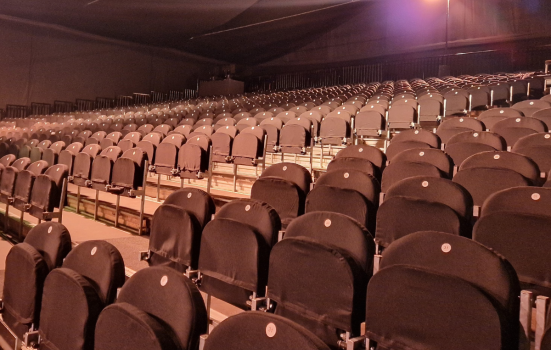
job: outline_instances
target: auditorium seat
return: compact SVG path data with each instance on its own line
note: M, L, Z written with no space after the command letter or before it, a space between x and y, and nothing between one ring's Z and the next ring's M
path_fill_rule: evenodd
M90 187L96 190L106 191L106 187L111 183L111 178L113 170L113 166L115 162L122 154L122 152L120 148L116 146L112 146L103 150L98 156L94 158L91 171L90 180L86 182L87 187Z
M381 192L385 193L389 190L391 186L404 179L415 176L426 176L440 178L445 177L445 173L444 173L431 163L425 162L421 162L406 160L401 161L393 161L383 170L381 185ZM422 152L422 149L416 149L416 151Z
M369 277L373 270L373 258L375 250L374 238L364 225L352 218L343 214L332 212L318 211L307 213L292 221L285 231L284 239L306 237L321 243L335 246L348 252Z
M211 142L210 137L203 134L190 134L186 143L181 146L178 152L178 171L177 175L181 178L203 178L205 173L209 170L209 155L211 147Z
M458 277L488 292L508 312L508 320L512 325L511 333L518 332L513 326L518 325L520 285L517 275L512 265L502 256L479 243L467 238L446 233L430 231L416 232L395 241L384 251L380 265L381 271L388 267L400 265L413 266L426 269L434 272Z
M234 164L241 165L256 166L265 162L266 140L266 134L263 128L254 126L243 129L235 138L233 143L231 159Z
M408 265L394 265L380 270L370 281L367 292L367 300L365 330L368 341L368 347L374 346L373 341L377 342L377 349L411 348L460 350L465 349L482 349L509 350L518 349L518 331L514 332L505 315L506 310L484 289L458 277Z
M386 130L386 120L385 116L378 111L372 110L367 111L359 112L358 113L355 118L355 135L361 138L381 137Z
M482 152L471 156L464 161L461 165L458 171L475 168L483 168L506 169L512 170L520 174L533 185L538 185L540 178L540 171L536 163L529 158L516 153L501 151L497 151L495 152Z
M162 205L155 211L152 221L150 232L149 249L143 258L152 266L162 265L171 267L182 273L197 269L197 264L199 256L199 250L201 239L201 232L211 218L215 211L214 203L210 195L200 189L181 189L170 194Z
M140 187L143 189L144 183L144 174L146 173L145 162L148 156L139 148L133 148L126 151L118 158L115 161L112 168L111 180L105 189L109 192L118 195L122 195L127 197L134 198L138 195L136 192Z
M542 100L526 100L524 101L518 102L513 105L512 108L522 112L525 117L530 117L536 112L543 109L551 108L551 102L546 101Z
M339 157L332 160L327 166L327 172L334 170L345 170L349 169L361 171L367 174L372 176L380 181L381 177L381 172L379 168L374 165L371 161L362 158L348 157Z
M51 166L57 164L60 153L65 149L65 144L63 141L59 141L54 143L47 149L43 150L42 159L43 160L47 162L49 166Z
M487 151L502 151L506 150L506 141L500 136L491 132L486 132L469 131L457 134L450 139L446 145L445 151L452 159L456 167L460 166L462 162L470 156L477 153Z
M41 142L35 147L31 148L30 156L31 162L32 163L33 163L42 159L42 155L45 149L47 149L52 145L51 141L47 140L45 140Z
M239 213L232 212L233 215L228 215L231 209L226 209L225 217L216 217L205 226L201 238L201 246L198 266L202 276L201 285L201 290L212 296L246 310L248 309L257 310L259 299L265 297L265 293L268 276L268 262L273 242L277 239L272 230L262 230L258 228L270 224L277 224L277 215L271 207L262 205L262 201L257 203L251 202L244 207L239 203L239 208L244 209ZM259 211L263 210L262 217L256 217L257 224L251 224L252 219L251 215ZM251 212L251 206L255 208ZM240 217L246 217L243 221Z
M293 163L279 163L266 168L259 178L254 183L251 189L251 199L258 200L269 204L275 209L279 216L284 227L286 227L291 221L304 213L306 197L310 190L310 186L312 181L310 172L305 168L300 165Z
M492 109L483 112L479 115L478 120L484 124L486 131L492 131L495 124L500 121L510 118L516 118L523 117L523 114L519 111L515 109L509 108L499 108L497 109Z
M31 229L23 242L18 244L11 248L6 258L6 263L2 302L2 317L4 322L19 339L23 339L25 333L32 329L36 330L39 325L40 309L44 282L49 272L62 265L63 260L71 250L71 236L65 227L61 224L53 222L39 224Z
M386 164L387 159L385 154L378 148L372 146L362 145L351 145L341 150L336 154L335 158L341 158L339 157L348 158L359 158L367 160L371 162L375 166L382 172Z
M329 350L330 348L325 344L308 329L284 317L264 312L254 312L250 312L242 313L229 317L217 326L208 336L205 342L203 350L218 350L222 349L231 350L254 350L258 349L267 350L297 349L306 350Z
M446 118L438 127L436 133L440 138L444 144L447 144L450 139L457 134L467 131L484 131L484 125L480 121L473 118L463 117L454 117L452 118Z
M158 146L156 150L155 161L154 163L150 164L149 171L158 175L162 174L165 175L172 176L177 168L178 152L181 146L186 142L186 137L180 134L171 134L166 137Z
M40 338L40 348L49 350L60 349L89 350L94 349L94 334L96 321L102 309L115 301L118 288L122 287L125 277L125 270L124 263L119 251L112 245L105 241L92 241L84 242L75 247L66 257L61 267L50 272L45 280L40 316L40 325L38 331Z
M281 130L283 126L283 122L279 118L271 117L261 121L260 126L262 128L265 130L267 139L267 150L270 150L270 152L277 152L279 149L279 138Z
M369 276L347 250L306 237L298 238L285 238L273 247L270 257L268 288L268 298L275 303L275 314L289 319L309 329L332 349L337 350L347 340L360 335L360 324L364 318L365 302L365 292Z
M91 145L82 149L75 157L73 165L72 177L68 178L71 182L80 187L87 187L87 183L90 179L91 172L94 159L98 156L101 151L101 147L98 145Z
M519 173L513 170L505 168L478 167L460 170L454 177L453 181L461 185L471 194L475 208L475 216L478 216L478 210L483 204L486 199L492 194L501 190L521 186L530 186L533 184Z
M545 216L551 216L550 207L551 209L551 189L545 188L537 188L531 186L527 187L516 187L503 190L496 192L487 198L481 209L481 217L498 212L508 212L524 214L529 214Z
M348 169L338 169L326 173L317 180L314 188L308 195L306 201L306 212L321 211L327 211L341 213L350 216L368 228L369 231L374 233L376 212L379 203L380 185L378 180L368 174L358 170Z
M540 110L539 110L532 114L532 117L541 121L545 124L548 130L551 128L551 108L545 108Z
M104 149L111 146L117 146L120 141L122 137L122 133L118 131L114 131L107 135L99 142L100 146Z
M116 302L103 309L100 314L95 329L95 349L110 350L134 349L155 350L198 349L200 335L206 332L208 326L207 314L201 294L195 285L186 277L167 267L150 267L139 271L130 278L121 289Z
M547 128L544 123L537 119L529 117L519 118L509 118L496 123L493 128L493 132L503 137L507 143L508 149L511 149L520 138L530 135L547 131Z

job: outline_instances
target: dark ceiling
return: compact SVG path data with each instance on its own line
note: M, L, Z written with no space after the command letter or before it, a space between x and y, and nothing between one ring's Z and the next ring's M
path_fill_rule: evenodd
M279 57L311 42L324 33L348 21L361 12L361 7L370 5L371 0L105 0L0 0L0 13L37 22L59 25L84 32L146 45L175 49L231 63L254 65Z

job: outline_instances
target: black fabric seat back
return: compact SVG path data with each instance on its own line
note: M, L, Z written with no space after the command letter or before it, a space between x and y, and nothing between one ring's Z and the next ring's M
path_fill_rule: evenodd
M316 181L316 187L321 186L330 186L347 189L355 190L360 193L369 201L375 205L378 205L378 198L380 191L380 186L377 179L367 174L357 170L344 170L338 169L324 174Z
M30 328L32 323L36 329L39 325L39 318L44 282L48 273L55 268L61 266L62 261L71 249L71 238L65 227L58 223L42 223L30 230L26 237L25 242L18 244L11 249L6 258L6 270L3 289L3 301L4 305L3 320L20 339Z
M179 148L183 144L185 143L186 139L187 138L183 135L179 134L171 134L163 139L161 143L158 147L160 147L162 144L167 143L172 144Z
M198 221L202 229L210 220L215 211L215 206L214 201L210 195L203 190L190 188L184 188L186 189L181 189L172 193L165 199L164 204L170 204L175 205L190 212Z
M324 144L328 144L339 145L343 144L346 141L344 140L349 138L351 134L350 125L347 121L341 118L337 117L327 117L320 123L320 138L322 138Z
M503 255L514 267L522 284L523 289L533 289L546 296L551 295L551 277L549 273L551 261L548 254L549 244L548 238L551 230L551 218L547 216L509 212L494 212L480 218L475 225L473 232L473 239Z
M7 167L3 170L1 179L0 180L0 193L4 199L2 200L7 200L8 197L12 197L13 195L16 184L16 181L19 173L27 168L30 164L30 158L21 158L16 161L10 166Z
M486 291L496 299L504 309L508 311L509 318L513 319L518 316L520 288L518 277L512 265L502 256L481 244L470 239L446 233L431 231L413 233L394 242L383 252L380 268L383 269L391 266L400 265L415 266L440 273L458 277Z
M28 203L30 204L29 213L34 216L40 219L44 219L43 214L49 212L53 212L54 208L59 208L60 201L63 189L63 180L67 179L68 175L67 166L60 164L48 168L44 174L36 177Z
M462 170L455 175L453 181L464 187L472 196L474 205L478 206L482 206L485 200L492 194L501 190L521 186L528 186L532 185L531 182L515 171L508 169L485 168L481 167Z
M473 211L473 201L469 192L460 185L450 180L428 176L415 176L400 181L391 186L385 196L385 201L394 197L405 197L419 199L431 202L435 202L443 204L451 208L462 218L468 223L472 217Z
M255 165L255 161L259 158L263 156L263 147L264 135L265 133L263 129L259 127L251 127L241 131L241 133L236 136L233 142L232 153L233 162L236 164L247 165ZM261 132L259 133L254 132L254 129L255 129Z
M96 157L97 157L101 150L100 145L91 145L84 148L80 153L76 155L73 165L73 182L78 186L86 187L86 181L90 179L90 176L92 168L92 163Z
M279 350L291 347L303 350L329 350L329 347L312 333L304 327L286 318L268 313L262 312L247 312L232 316L222 322L214 329L205 342L205 350L216 350L220 349L233 350L251 350L255 349L270 350ZM267 329L274 329L275 333L271 334L267 334Z
M531 187L516 187L503 190L494 193L487 198L482 208L481 217L487 215L498 212L510 212L524 214L529 214L545 216L551 216L549 209L551 206L551 188L540 188L529 186Z
M13 195L14 199L14 203L13 204L17 209L25 211L25 207L29 202L32 190L35 180L37 176L42 174L46 171L48 164L44 161L38 161L30 164L28 168L19 172L16 179L15 184Z
M371 111L366 111L360 112L356 115L355 120L355 124L356 134L359 136L380 136L381 132L382 131L386 130L386 120L384 116L378 111L373 110Z
M433 149L430 145L426 143L418 141L405 141L401 142L395 142L390 144L387 148L386 152L386 156L389 162L392 162L395 157L402 152L407 150L414 149Z
M262 296L264 295L268 276L268 265L271 246L266 242L264 237L251 226L231 219L220 219L216 218L206 225L201 236L201 247L198 266L203 276L201 289L211 295L242 308L248 309L247 303L252 293ZM236 296L235 288L243 290L242 297ZM219 287L221 283L231 286L227 289Z
M178 157L178 152L180 147L168 142L163 142L157 147L155 157L155 162L153 167L153 171L157 174L172 175L172 170L176 169Z
M479 143L465 142L461 142L446 146L445 153L450 156L453 161L454 165L458 167L468 158L473 155L478 153L485 152L497 151L497 149L491 146L485 144Z
M340 157L332 160L327 166L327 171L352 169L360 171L365 173L375 178L380 181L381 177L381 173L379 168L374 165L370 161L360 158L344 157Z
M373 257L375 250L375 246L372 235L367 230L364 225L346 215L338 213L318 211L307 213L292 221L286 230L284 239L306 237L310 238L324 244L329 244L345 250L356 260L357 264L363 268L366 274L370 275L373 270Z
M461 235L461 220L458 214L451 208L444 204L419 199L397 196L384 201L379 208L377 215L377 227L375 233L375 242L381 246L386 247L396 240L418 231L434 231L445 232L457 235Z
M167 136L169 132L173 130L172 126L166 124L162 124L155 127L152 132L156 132L159 133L164 136Z
M385 193L395 184L402 180L416 176L426 176L428 177L443 178L445 174L432 164L406 161L401 161L399 162L393 162L388 166L385 169L382 176L381 187L381 191Z
M199 342L199 336L207 331L207 313L200 292L188 278L171 269L164 267L151 267L139 271L131 277L121 290L117 302L104 309L98 319L95 332L95 349L114 350L126 348L149 350L177 350L196 349ZM136 328L144 331L136 332ZM178 303L173 302L178 299Z
M163 204L155 211L152 222L149 245L149 250L153 253L148 263L152 266L162 265L171 267L183 273L189 267L196 268L198 260L202 229L199 222L196 217L185 209L171 204Z
M259 178L268 177L275 177L287 180L295 184L303 191L305 195L309 192L311 183L312 181L310 172L302 166L294 163L283 162L283 163L274 164L264 170L264 171Z
M497 150L501 151L506 150L506 142L502 137L495 133L484 131L485 132L473 131L461 133L456 135L449 140L446 146L446 148L456 143L479 143L487 145L492 147Z
M143 178L146 155L140 148L133 148L124 152L121 157L116 160L113 167L111 182L112 187L109 191L135 190L143 185Z
M366 227L372 232L375 232L376 215L377 207L360 193L355 190L350 189L346 189L330 186L316 186L308 195L306 199L305 210L306 213L321 211L326 212L326 211L344 214L354 219Z
M393 163L401 162L405 161L409 162L422 163L427 163L432 165L439 169L447 178L451 178L453 173L453 162L451 158L442 151L438 149L408 149L410 150L405 150L397 154L393 159Z
M303 190L293 182L274 176L264 176L255 181L251 189L251 199L267 203L275 209L282 222L283 226L285 226L294 219L304 213L306 196Z
M306 151L306 147L310 146L310 132L301 125L295 124L286 124L281 130L279 138L279 142L282 152L287 153L304 154Z
M346 250L327 244L323 244L309 238L302 237L284 239L274 246L270 255L268 290L268 297L277 303L275 314L291 319L309 329L332 348L336 350L339 337L339 331L345 331L358 335L365 310L365 292L368 279L367 275Z
M75 158L78 153L82 150L83 146L82 144L78 143L73 143L68 146L68 147L61 151L58 157L57 163L66 165L68 168L69 175L72 175L73 167Z
M124 136L123 140L129 140L136 144L142 139L142 134L138 132L130 132Z
M110 244L104 241L88 241L82 243L73 249L66 257L62 267L52 271L46 279L41 308L39 333L41 340L40 346L49 349L77 349L90 350L94 349L94 334L97 318L104 307L114 301L117 289L123 285L125 277L124 263L118 250ZM68 305L64 308L60 308L60 305ZM68 331L72 337L66 337ZM70 305L66 302L70 300Z
M372 163L382 171L386 165L386 155L379 149L375 147L364 145L352 145L345 148L338 152L335 158L345 157L366 159Z
M395 143L404 142L408 142L412 141L425 143L431 146L431 148L440 148L441 143L439 137L435 134L431 132L427 131L423 129L409 129L411 130L406 130L399 133L394 136L391 141L391 144Z
M388 349L400 348L445 349L455 350L468 349L491 349L495 350L506 349L512 350L518 348L518 330L512 333L504 310L483 290L457 277L438 273L415 267L401 265L384 268L374 275L368 286L365 330L368 338L377 342L379 346Z
M0 164L4 165L5 167L10 166L15 162L16 158L14 155L8 154L3 156L0 159Z
M388 124L389 128L394 129L409 129L415 121L417 112L415 108L411 106L406 104L401 105L393 106L389 109L388 114Z
M541 146L551 146L551 134L544 132L540 132L542 133L533 134L523 137L516 142L512 148L512 151L515 152L520 149L528 147Z
M216 219L231 219L246 224L250 226L263 237L267 245L272 246L277 242L278 237L278 233L281 228L281 221L278 214L274 208L268 204L264 202L252 199L236 199L224 205L216 214Z
M190 137L191 139L192 135L202 134L209 137L212 135L214 130L212 126L210 125L195 125L192 130L192 132L189 137Z
M122 152L120 148L116 146L112 146L102 151L100 155L95 158L92 164L92 168L90 177L91 183L91 187L95 189L105 191L107 185L111 183L111 178L114 164L117 159L121 156Z
M483 152L473 155L465 160L461 165L459 169L461 171L462 170L476 168L488 168L507 169L512 170L520 174L533 184L537 184L540 177L540 171L536 163L529 158L522 155L510 152L499 151L497 152Z

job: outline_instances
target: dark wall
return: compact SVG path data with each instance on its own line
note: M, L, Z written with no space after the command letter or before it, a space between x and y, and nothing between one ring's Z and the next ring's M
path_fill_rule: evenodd
M51 103L55 100L73 101L78 98L91 99L98 97L113 97L120 94L130 94L134 92L140 92L182 90L186 88L196 88L197 79L205 75L213 63L202 59L167 50L145 47L101 38L47 26L0 19L0 108L7 104L16 104L27 105L33 102Z
M448 38L450 49L484 44L491 48L493 44L498 43L538 38L551 36L551 1L545 0L450 0L450 20L446 26L447 0L385 0L372 2L369 6L365 6L354 16L342 19L342 24L300 49L258 67L264 70L271 67L289 67L311 65L324 65L335 63L354 62L379 57L434 50L444 50L446 45L446 27L449 29Z

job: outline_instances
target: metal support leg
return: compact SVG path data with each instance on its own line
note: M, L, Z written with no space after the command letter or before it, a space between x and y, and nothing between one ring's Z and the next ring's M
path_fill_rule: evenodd
M77 186L77 195L76 212L78 214L80 214L80 197L81 195L80 190L80 186Z
M65 202L67 195L67 190L68 186L67 179L64 179L63 182L61 196L59 206L59 215L58 222L61 223L62 223L63 219L63 214L65 203Z
M546 326L546 320L547 312L549 304L549 298L544 296L538 296L536 300L536 319L535 342L535 350L541 350L541 344L545 330Z
M143 187L143 192L141 196L140 202L140 211L139 216L138 231L138 235L142 235L143 229L142 230L143 222L144 210L145 202L145 198L147 183L147 178L146 176L147 172L145 172L143 180L142 189ZM146 160L145 167L147 170L148 165Z
M524 343L526 347L522 349L530 349L531 321L532 323L532 310L533 296L532 292L523 290L520 297L520 323L522 327L524 342L522 338L520 343Z
M117 195L116 204L115 221L115 227L118 227L119 216L120 204L120 195Z
M159 174L157 174L157 195L156 199L158 203L160 200L160 189L161 175Z
M236 192L236 188L237 174L237 165L235 164L233 164L233 192Z
M99 198L99 190L96 190L95 197L94 217L95 222L97 219L98 212Z
M212 324L211 315L211 306L212 298L210 294L207 294L206 302L207 320L209 325ZM209 326L207 332L210 333L210 328Z
M8 233L9 227L9 209L10 205L8 204L6 204L5 219L4 225L4 229L5 233Z
M20 242L24 241L23 240L23 226L24 214L24 210L21 210L20 219L19 228L18 237Z

